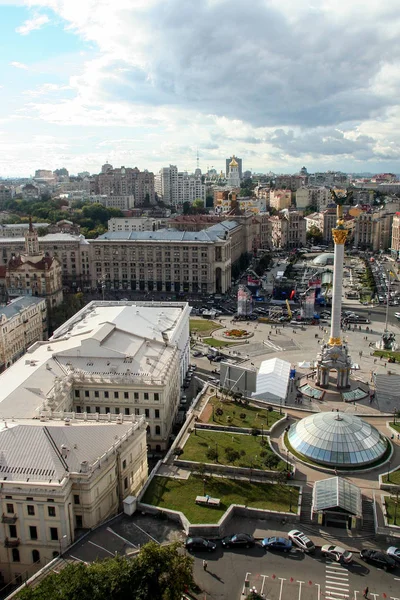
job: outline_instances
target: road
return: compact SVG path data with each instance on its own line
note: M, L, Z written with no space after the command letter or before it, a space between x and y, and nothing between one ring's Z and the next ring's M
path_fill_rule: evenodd
M248 580L248 590L254 586L259 593L264 593L267 600L347 600L362 600L362 591L369 586L369 598L374 599L400 600L400 567L393 573L387 573L365 563L356 555L353 565L347 566L332 562L323 558L318 550L314 558L294 549L288 554L265 552L259 545L249 550L223 550L221 546L212 554L195 556L195 577L203 592L198 597L205 600L241 600L243 590ZM203 570L202 561L204 557L207 561L207 571Z

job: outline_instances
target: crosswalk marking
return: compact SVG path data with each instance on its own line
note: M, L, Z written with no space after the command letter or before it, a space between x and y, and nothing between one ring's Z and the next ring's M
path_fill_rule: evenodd
M327 562L325 566L325 597L329 600L345 600L350 598L349 581L349 575L347 569L339 564L331 562Z

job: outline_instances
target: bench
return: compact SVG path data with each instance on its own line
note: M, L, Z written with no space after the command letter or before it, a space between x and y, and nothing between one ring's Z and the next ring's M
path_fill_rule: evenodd
M195 501L196 503L197 504L215 507L219 507L220 505L220 499L216 498L213 498L209 496L197 496Z

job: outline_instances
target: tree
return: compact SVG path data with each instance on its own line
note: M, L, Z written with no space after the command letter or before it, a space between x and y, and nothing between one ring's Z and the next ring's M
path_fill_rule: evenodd
M219 458L218 450L215 448L209 447L206 453L206 457L210 460L217 462L218 462L218 456Z
M315 242L321 242L323 239L323 234L320 229L316 226L314 225L313 224L307 232L306 236L307 240L312 240Z
M183 204L183 214L185 215L189 215L191 212L191 207L189 202L187 201L186 200Z
M179 542L164 547L152 542L142 547L138 555L131 559L119 556L90 564L78 563L70 564L58 573L51 573L35 588L25 587L17 597L21 600L51 600L55 599L82 600L126 600L131 597L137 600L180 600L184 591L193 586L193 558L181 552Z
M227 458L228 463L232 463L239 459L240 457L240 453L233 448L231 447L226 447L225 450L226 460Z

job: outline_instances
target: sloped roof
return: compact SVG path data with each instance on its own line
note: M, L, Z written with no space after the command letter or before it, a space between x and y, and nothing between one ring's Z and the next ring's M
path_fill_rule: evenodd
M357 486L342 478L338 477L334 477L315 482L313 494L313 507L315 511L321 511L335 508L339 508L351 514L358 516L362 516L362 500L361 491Z
M278 358L274 358L272 359L266 360L261 363L256 382L256 391L252 395L253 398L260 400L270 400L274 401L286 398L286 396L290 373L291 363Z

